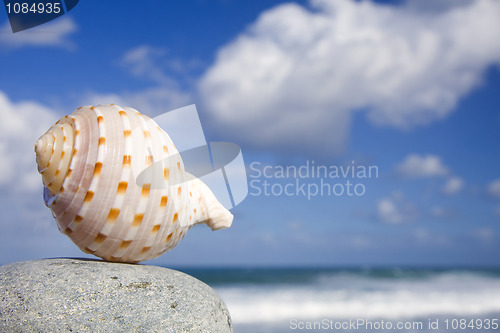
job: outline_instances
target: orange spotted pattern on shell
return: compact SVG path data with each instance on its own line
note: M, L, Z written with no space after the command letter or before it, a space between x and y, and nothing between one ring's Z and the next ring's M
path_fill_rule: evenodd
M133 109L110 104L79 108L70 115L63 117L35 142L36 160L45 190L46 205L50 208L61 232L68 236L83 251L110 261L137 262L154 258L175 247L193 225L204 223L214 230L229 227L234 217L217 200L209 188L199 179L190 180L174 144L167 133L160 129L153 120ZM148 181L139 184L139 176L143 170L151 170ZM162 167L156 167L159 161Z

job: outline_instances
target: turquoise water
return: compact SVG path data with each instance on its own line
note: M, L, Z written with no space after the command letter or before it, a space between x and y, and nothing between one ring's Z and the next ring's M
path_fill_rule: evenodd
M231 314L235 332L295 332L299 331L362 332L496 332L500 330L500 269L310 269L276 269L221 268L217 269L180 269L212 286L224 300Z

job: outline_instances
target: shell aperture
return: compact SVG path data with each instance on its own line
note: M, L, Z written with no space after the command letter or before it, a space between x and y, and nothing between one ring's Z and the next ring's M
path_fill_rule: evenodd
M128 262L138 262L154 258L175 247L193 225L204 223L214 230L230 227L233 218L232 214L220 204L209 188L200 180L191 176L186 172L181 158L170 137L150 118L131 108L114 105L100 105L93 107L85 106L62 118L45 133L35 144L36 159L45 189L45 201L57 222L60 231L69 236L80 249L109 261ZM136 178L141 171L151 169L149 181L136 182Z

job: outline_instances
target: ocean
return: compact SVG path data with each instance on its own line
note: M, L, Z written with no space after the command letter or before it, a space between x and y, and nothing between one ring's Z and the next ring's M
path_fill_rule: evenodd
M267 268L253 269L219 268L215 269L179 269L209 284L224 300L231 314L235 333L329 332L493 332L500 331L500 269L355 269L327 268L315 269Z

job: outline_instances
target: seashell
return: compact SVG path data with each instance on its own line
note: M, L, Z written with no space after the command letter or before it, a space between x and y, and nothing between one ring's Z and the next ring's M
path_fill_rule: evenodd
M92 107L88 106L79 108L73 113L60 119L35 143L36 161L43 181L45 202L57 222L60 231L68 236L82 250L109 261L136 263L154 258L175 247L194 224L206 224L213 230L230 227L233 217L231 213L223 207L205 184L185 171L183 162L170 137L153 120L134 109L111 104ZM137 184L138 173L145 170L149 171L141 174L144 182Z

